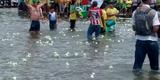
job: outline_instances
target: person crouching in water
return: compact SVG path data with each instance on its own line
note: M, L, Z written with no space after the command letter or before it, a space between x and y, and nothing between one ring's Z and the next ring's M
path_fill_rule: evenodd
M95 38L98 42L98 36L99 38L101 28L101 24L102 10L101 9L97 7L97 3L98 2L94 1L93 2L90 9L89 8L89 13L90 25L87 32L87 38L89 42L93 40L92 35L95 31Z
M72 31L75 31L75 27L77 18L77 14L76 10L72 11L71 11L69 16L70 22L70 29L68 30Z
M54 9L55 8L51 8L51 9L49 13L49 26L51 31L57 28L57 14Z
M116 26L114 25L116 25L116 21L117 17L116 16L118 15L119 11L120 10L118 10L114 7L114 3L110 3L106 11L107 17L106 25L107 27L107 31L110 32L114 31Z
M33 0L33 4L31 5L29 4L29 0L27 0L26 3L26 4L29 9L30 17L31 21L31 25L29 30L32 36L32 34L39 34L40 28L40 21L39 20L41 19L42 15L41 11L42 13L41 8L45 3L46 5L46 0L42 3L39 4L38 1L34 0Z

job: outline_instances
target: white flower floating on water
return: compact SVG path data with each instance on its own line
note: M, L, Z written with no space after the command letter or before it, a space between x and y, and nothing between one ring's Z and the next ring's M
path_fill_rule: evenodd
M64 38L66 35L67 34L63 34Z
M35 42L38 44L41 44L43 42L40 40Z
M71 52L68 52L64 55L68 57L70 53Z
M110 39L107 40L112 41L111 37Z
M104 52L104 54L107 54L107 52Z
M52 36L46 36L43 38L48 39L44 41L40 40L39 40L35 42L41 46L53 46L54 42L51 37Z
M75 52L75 56L78 56L80 54L76 53Z
M13 39L2 39L0 40L4 42L5 41L9 41L10 40L11 41Z
M44 44L49 44L49 41L45 41Z
M70 44L70 42L66 42L66 44Z
M52 37L55 39L57 39L57 37Z
M58 33L61 34L65 32L61 31Z
M90 76L91 78L95 78L95 73L93 71L92 74Z
M79 35L78 33L77 37L81 36Z
M80 44L82 44L81 40L79 43Z
M13 78L12 76L13 80L17 80L17 77L14 76Z
M14 44L10 44L10 46L14 46Z
M98 42L95 42L95 44L98 44Z
M69 66L70 65L69 62L66 62L66 65Z
M96 54L98 51L96 48L95 50Z
M86 53L83 53L83 56L86 57Z
M15 62L10 61L10 62L7 63L10 64L14 66L15 66L19 63Z
M113 66L111 65L110 64L109 69L113 69Z
M102 38L104 38L104 35L99 36Z
M107 48L109 48L109 45L104 46Z
M47 40L52 40L51 36L45 36L44 38L49 39Z
M18 33L14 33L12 34L17 36L21 34L17 32Z
M124 39L120 40L123 42L124 42Z
M31 53L29 53L28 52L27 57L31 57Z
M59 57L60 56L57 52L53 52L55 57Z
M122 41L118 40L118 44L119 43Z
M28 60L25 58L23 58L22 61L26 62Z
M18 64L17 62L13 62L12 65L15 66Z
M87 45L91 44L87 41L84 43Z
M53 46L53 42L54 43L52 40L49 44L51 46Z

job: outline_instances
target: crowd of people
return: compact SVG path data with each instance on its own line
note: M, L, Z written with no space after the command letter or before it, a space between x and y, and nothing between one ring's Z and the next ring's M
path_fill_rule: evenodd
M133 12L132 16L133 22L133 29L135 32L136 38L137 42L136 40L135 51L135 60L133 68L133 72L141 72L143 63L146 55L148 55L150 63L151 70L154 71L158 71L159 69L159 55L158 38L157 31L158 33L160 23L159 19L160 17L160 13L150 6L150 0L142 0L142 2L138 5L137 6ZM91 4L91 5L88 10L88 15L90 23L87 33L87 40L90 42L96 40L94 41L99 41L99 35L108 31L114 31L116 23L116 19L119 12L119 10L115 7L114 6L114 2L110 2L109 5L103 5L103 7L98 7L98 3L97 1L93 1ZM31 25L29 30L31 33L32 34L39 33L40 29L40 22L39 20L44 17L43 16L41 7L46 4L46 0L45 0L41 3L35 2L34 0L32 5L30 5L28 0L26 2L26 4L29 9L30 16L31 20ZM50 7L48 15L49 23L50 30L55 30L57 27L57 20L58 18L56 10L54 7ZM75 7L75 9L71 10L69 15L70 29L68 30L73 31L75 31L75 27L78 15L79 16L81 16L77 10L80 10ZM94 32L95 34L94 39L93 36Z
M98 6L98 2L94 3L96 1L92 1L91 4L87 10L89 11L85 14L90 21L91 21L92 25L99 25L100 27L99 32L98 30L98 34L96 30L96 34L99 35L100 33L105 34L105 32L114 31L115 29L116 22L116 18L119 12L119 10L114 6L114 2L110 2L108 5L104 4L103 3L101 7ZM46 4L47 0L46 0L41 3L39 1L35 0L32 1L32 4L29 4L29 0L26 0L25 4L26 4L28 8L28 12L30 13L30 17L32 21L30 30L28 31L34 32L36 31L37 33L40 29L40 24L39 20L43 18L45 18L46 15L43 14L43 10L42 6L43 6ZM73 5L72 3L72 8L70 10L68 16L69 14L70 29L68 30L73 31L75 31L76 22L78 18L84 18L83 13L82 15L83 9L79 6L77 6L77 2L76 1ZM57 25L57 22L59 17L58 13L59 14L56 9L56 7L51 6L49 9L47 19L49 20L49 24L50 30L52 30L56 29ZM93 33L95 31L90 31L90 27L89 29L88 34L89 36L89 32ZM96 10L94 10L94 7L96 7ZM34 26L39 26L35 28Z

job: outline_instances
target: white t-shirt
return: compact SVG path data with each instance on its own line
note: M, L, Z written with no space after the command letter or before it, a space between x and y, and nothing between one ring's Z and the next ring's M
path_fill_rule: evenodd
M158 41L158 39L157 35L155 36L146 36L136 35L136 39L139 40L143 40L143 41L147 40L154 41ZM160 22L158 18L158 13L157 11L153 19L153 26L160 25ZM132 23L134 26L135 23L135 19L134 18L135 10L132 15ZM141 5L149 8L150 8L150 6L146 4Z
M50 11L49 15L50 13L50 20L54 21L55 19L56 21L56 12L52 12L52 14Z
M11 0L11 2L17 2L18 4L18 0Z

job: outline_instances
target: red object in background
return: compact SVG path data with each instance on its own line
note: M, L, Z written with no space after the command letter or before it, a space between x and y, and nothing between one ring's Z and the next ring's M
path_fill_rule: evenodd
M87 5L88 4L88 0L82 0L81 4L83 5Z
M76 1L77 0L72 0L72 4L74 4Z

